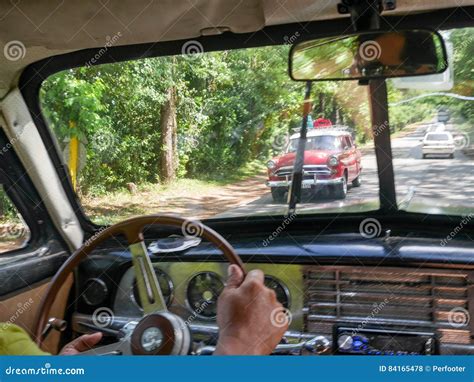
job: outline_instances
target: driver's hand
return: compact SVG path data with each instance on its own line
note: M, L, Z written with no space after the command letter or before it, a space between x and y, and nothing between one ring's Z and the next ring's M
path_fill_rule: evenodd
M264 285L264 273L259 270L251 270L244 279L241 269L235 265L231 265L228 269L229 275L227 284L219 298L217 310L217 321L219 328L219 340L214 354L219 355L241 354L262 355L267 355L271 353L279 342L287 329L289 321L286 316L285 308L276 300L275 292Z
M94 346L99 343L102 338L102 332L98 332L90 334L84 335L77 338L64 346L58 355L76 355L82 352L89 350Z

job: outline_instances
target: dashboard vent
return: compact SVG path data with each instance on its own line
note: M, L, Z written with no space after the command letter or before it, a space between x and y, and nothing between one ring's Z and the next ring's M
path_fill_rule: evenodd
M368 325L396 325L400 327L434 326L438 328L442 338L447 342L470 343L469 322L468 289L468 277L466 273L458 272L446 272L415 270L397 268L309 267L305 270L305 305L307 330L322 333L330 333L334 322L340 321Z

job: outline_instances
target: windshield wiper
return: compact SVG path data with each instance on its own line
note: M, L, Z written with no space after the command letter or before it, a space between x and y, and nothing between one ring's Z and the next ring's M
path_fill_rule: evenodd
M311 104L310 99L311 95L312 81L307 81L306 83L302 124L300 131L300 136L296 153L292 176L292 182L288 192L288 209L287 216L293 215L296 211L296 206L301 200L301 194L303 175L304 158L307 135L307 130L308 116L311 110Z
M416 189L416 187L414 186L410 186L407 194L405 198L398 203L398 209L404 209L404 210L408 209L409 206L411 202L415 195Z

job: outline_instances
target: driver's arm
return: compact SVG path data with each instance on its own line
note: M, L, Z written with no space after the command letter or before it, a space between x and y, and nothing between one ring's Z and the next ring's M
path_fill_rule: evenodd
M285 311L282 305L278 302L274 291L264 286L264 273L259 270L251 270L245 278L240 268L232 264L228 269L229 275L227 284L220 296L218 301L217 320L219 328L219 338L216 350L214 354L219 355L269 355L277 345L288 327L289 319L285 320Z
M48 353L44 352L32 341L30 337L23 329L16 325L9 323L0 323L0 355L49 355Z
M23 329L16 325L8 323L2 323L0 326L0 355L50 355L49 353L42 351ZM69 343L61 350L60 355L76 355L83 351L89 350L100 341L102 337L102 333L92 333L94 334L83 335L74 340Z

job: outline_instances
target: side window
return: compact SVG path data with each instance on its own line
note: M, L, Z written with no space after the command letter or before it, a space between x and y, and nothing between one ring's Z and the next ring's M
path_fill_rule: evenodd
M22 218L4 190L3 186L0 185L0 253L2 253L16 249L21 248L28 239L29 237L29 230Z
M343 136L339 136L341 137L338 137L339 144L339 148L341 151L345 149L346 144L345 140Z
M343 145L343 149L350 148L351 148L351 144L350 140L348 136L343 136L342 139Z

